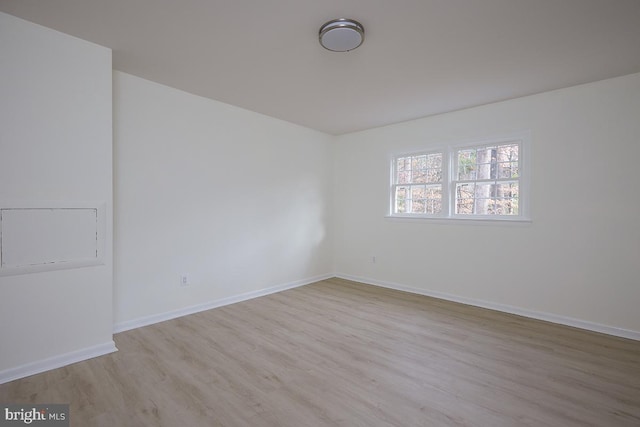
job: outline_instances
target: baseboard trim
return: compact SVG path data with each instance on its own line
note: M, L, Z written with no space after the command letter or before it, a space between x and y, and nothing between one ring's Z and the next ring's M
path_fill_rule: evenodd
M23 378L50 370L62 367L79 362L118 351L113 340L105 343L41 360L5 370L0 372L0 384Z
M517 315L530 318L577 328L619 337L640 341L640 332L596 323L549 313L530 310L513 306L457 296L452 294L426 290L389 282L363 277L339 273L335 273L335 277L356 282L432 297L440 299Z
M154 324L184 316L244 301L298 287L306 285L334 277L334 274L325 274L263 289L207 302L171 311L117 323L114 326L114 333L118 333Z

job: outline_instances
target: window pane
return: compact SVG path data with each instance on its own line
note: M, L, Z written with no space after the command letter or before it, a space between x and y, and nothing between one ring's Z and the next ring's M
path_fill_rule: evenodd
M404 157L396 159L396 170L395 183L398 184L410 183L411 177L411 167L410 158Z
M467 184L456 184L456 207L455 212L458 214L473 214L473 208L475 189L475 183L469 183Z
M485 147L477 149L476 157L476 179L490 179L495 178L495 155L496 151L495 147Z
M495 201L494 199L476 198L474 201L474 214L479 215L489 215L493 214L495 206L494 207Z
M431 183L442 182L442 153L435 154L431 154L427 156L426 163L427 168L426 175L426 182Z
M396 174L394 178L394 184L412 184L441 183L443 178L442 173L442 165L443 153L425 154L396 158L395 162Z
M412 171L412 183L426 183L427 180L426 171L425 169L415 169L413 170Z
M495 204L495 215L518 215L519 211L519 206L518 202L519 196L519 182L512 182L510 183L495 184L495 195L496 199Z
M494 202L493 198L495 197L496 186L493 184L481 184L476 184L475 192L474 213L480 215L489 215L494 213Z
M519 209L518 198L508 198L503 199L495 199L495 215L518 215Z
M456 203L456 214L473 214L473 199L458 199Z
M411 198L415 200L418 199L424 199L426 195L425 188L425 186L412 186L411 189Z
M519 176L518 157L519 148L518 144L508 144L504 145L480 147L457 151L458 180L476 180L510 178Z
M406 213L407 205L407 200L409 192L407 187L396 187L395 202L395 213Z
M517 182L513 182L511 183L502 183L494 185L494 192L493 196L500 198L507 198L518 197L519 191L519 186Z
M518 215L519 211L518 197L519 187L517 182L511 183L489 184L481 183L456 184L456 214L462 214L491 215Z
M462 150L458 152L458 180L472 180L476 179L475 170L476 172L476 151L472 149L468 150Z
M394 187L394 213L407 214L439 214L442 210L442 185L411 185L409 186L400 186Z
M496 156L498 162L516 162L516 164L518 160L519 146L516 144L510 144L508 145L501 145L497 147L497 151Z
M435 154L429 154L427 157L426 167L432 169L438 169L442 168L442 153L439 153Z
M475 194L475 183L467 183L463 184L457 184L456 189L456 197L462 199L473 199Z
M437 183L442 182L442 170L440 169L428 169L427 171L426 182L429 183Z
M505 178L519 177L519 146L516 144L510 144L508 145L502 145L497 147L496 152L497 172L496 176L498 179Z
M426 195L425 186L411 186L411 196L412 202L411 213L425 213L425 197Z
M442 209L442 186L431 186L426 188L426 213L435 214L441 213Z
M435 186L411 186L411 205L412 203L411 213L422 214L424 213L429 214L439 214L442 210L442 187L439 185Z
M493 207L492 195L491 193L493 184L484 184L469 183L465 184L456 184L456 213L463 214L470 214L487 215Z
M405 184L410 183L411 175L411 171L400 171L398 172L397 183L400 184Z
M426 190L426 197L432 199L441 199L442 197L442 190L441 186L428 186Z
M412 202L412 209L411 213L422 214L420 213L425 213L425 209L426 203L425 199L421 199L415 200L415 198Z
M425 155L418 155L420 156L416 156L412 157L412 169L426 169L426 160L427 156Z
M442 211L442 200L440 199L435 200L433 199L427 199L427 205L426 207L427 213L432 214L440 214Z
M399 172L409 170L411 169L410 164L410 158L403 157L397 159L397 171Z
M412 157L411 167L412 169L412 183L426 183L426 163L427 155L421 155Z
M518 162L502 162L497 164L497 179L512 178L518 178L519 174Z

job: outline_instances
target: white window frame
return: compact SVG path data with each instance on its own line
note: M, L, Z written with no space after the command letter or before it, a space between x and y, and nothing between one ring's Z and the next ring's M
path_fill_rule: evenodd
M504 136L455 142L445 146L441 145L428 149L393 155L390 161L390 177L388 218L401 218L451 221L455 220L485 222L489 221L510 222L531 222L530 209L531 193L530 189L531 173L531 136L529 131ZM457 168L457 151L467 149L495 145L504 145L516 142L519 146L518 159L519 175L517 179L519 188L518 215L494 215L460 214L455 213L456 198ZM442 210L440 214L395 213L395 188L402 185L395 182L396 176L397 159L405 157L431 154L442 153L443 158L442 167Z
M399 217L423 217L427 218L432 217L440 217L441 214L394 213L395 209L396 198L395 196L397 187L402 187L416 185L421 185L430 186L439 185L436 183L408 183L403 184L395 183L395 178L397 175L397 160L401 158L423 156L427 156L435 154L442 154L442 162L441 166L442 170L442 181L440 185L442 186L443 201L447 198L443 196L448 192L447 180L449 167L446 156L442 150L431 150L399 155L393 157L391 169L391 190L390 194L391 200L391 204L390 209L391 215ZM442 206L443 212L446 208L444 202Z

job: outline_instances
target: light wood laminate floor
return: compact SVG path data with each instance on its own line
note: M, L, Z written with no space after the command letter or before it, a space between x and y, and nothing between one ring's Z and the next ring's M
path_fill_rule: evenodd
M640 426L640 342L622 339L416 295L333 279L115 335L119 352L1 385L0 401L7 403L70 403L72 426L367 426L533 426L584 427Z

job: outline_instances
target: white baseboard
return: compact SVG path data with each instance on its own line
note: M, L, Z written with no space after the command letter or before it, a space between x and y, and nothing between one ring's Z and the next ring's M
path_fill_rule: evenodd
M18 379L26 377L86 360L107 354L118 351L113 340L105 343L75 351L30 363L2 371L0 371L0 384L6 383Z
M114 326L114 333L118 333L137 328L208 310L211 309L236 303L298 287L334 277L334 274L325 274L263 289L220 299L171 311L117 323Z
M503 312L563 325L624 338L640 341L640 332L591 322L544 312L540 312L498 303L462 297L450 294L415 288L399 284L362 277L339 273L335 273L335 277L358 282L366 284L388 288L460 303Z

